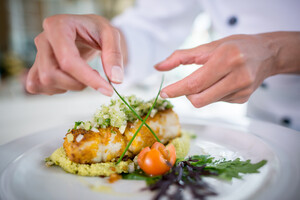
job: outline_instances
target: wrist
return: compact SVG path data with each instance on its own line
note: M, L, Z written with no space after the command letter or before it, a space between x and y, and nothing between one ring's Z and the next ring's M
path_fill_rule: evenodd
M265 39L267 45L271 52L272 56L274 60L273 65L271 71L271 75L281 74L296 73L300 73L300 32L274 32L272 33L268 33L262 34Z

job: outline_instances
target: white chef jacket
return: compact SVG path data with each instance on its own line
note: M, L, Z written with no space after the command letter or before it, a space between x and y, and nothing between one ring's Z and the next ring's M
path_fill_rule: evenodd
M277 31L300 31L300 0L254 0L250 1L232 0L154 0L138 0L135 6L113 20L113 24L120 28L124 34L126 39L129 53L129 59L127 75L137 81L143 81L144 77L154 71L153 65L169 56L173 51L179 47L190 32L195 18L200 12L205 11L210 14L212 21L213 27L219 38L234 34L252 34ZM263 85L254 92L249 100L247 114L249 116L283 125L300 130L300 75L276 75L265 80Z

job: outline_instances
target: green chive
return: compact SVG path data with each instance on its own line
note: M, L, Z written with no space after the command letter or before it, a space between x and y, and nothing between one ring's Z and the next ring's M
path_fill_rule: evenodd
M142 121L141 125L139 127L129 142L126 147L120 158L118 159L117 164L120 162L129 148L136 136L142 127L142 126L147 123L145 123L155 105L158 98L159 94L161 90L164 79L164 77L163 75L161 83L160 88L154 102L151 107L146 116ZM157 141L159 141L160 142L157 137L155 133L153 131L153 133L157 139ZM120 98L122 97L118 94ZM124 99L124 103L126 102ZM129 104L128 106L130 107Z
M136 116L140 121L144 121L143 120L136 112L126 101L117 91L111 83L110 80L109 82L112 86L114 90L119 97L124 103ZM159 143L160 141L159 139L149 125L146 123L145 122L145 126L149 129L152 134L156 139ZM157 96L158 99L158 96L161 90L164 79L164 75L162 78L162 81L160 87L159 92ZM155 101L156 103L157 98Z

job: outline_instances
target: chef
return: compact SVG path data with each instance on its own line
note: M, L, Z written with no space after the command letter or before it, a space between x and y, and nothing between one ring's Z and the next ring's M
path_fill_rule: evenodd
M43 25L44 31L36 37L35 41L38 51L35 62L28 75L26 88L29 92L48 94L62 93L68 90L80 90L87 86L91 87L110 97L114 93L110 85L95 71L88 66L86 61L101 52L102 63L105 72L112 82L120 84L123 80L123 73L125 68L129 77L134 77L142 81L143 77L152 72L154 64L157 70L164 71L170 70L182 64L202 64L203 66L187 77L163 89L160 96L167 99L185 95L195 107L201 107L217 101L223 101L235 103L243 103L248 101L248 116L276 123L300 130L300 22L299 1L293 0L282 1L278 0L246 1L230 0L226 1L214 0L191 0L187 1L177 0L139 0L134 7L114 19L111 23L102 17L95 15L57 15L45 19ZM201 11L205 11L210 14L214 29L220 39L191 49L175 51L190 32L194 20Z

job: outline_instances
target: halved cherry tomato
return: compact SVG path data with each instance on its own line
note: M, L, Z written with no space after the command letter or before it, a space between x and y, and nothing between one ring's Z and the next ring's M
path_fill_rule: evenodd
M153 176L160 175L164 174L169 171L171 167L175 164L176 158L176 151L174 145L170 144L165 147L162 143L156 142L152 145L151 149L148 147L145 148L139 153L138 158L138 163L141 169L146 173Z

